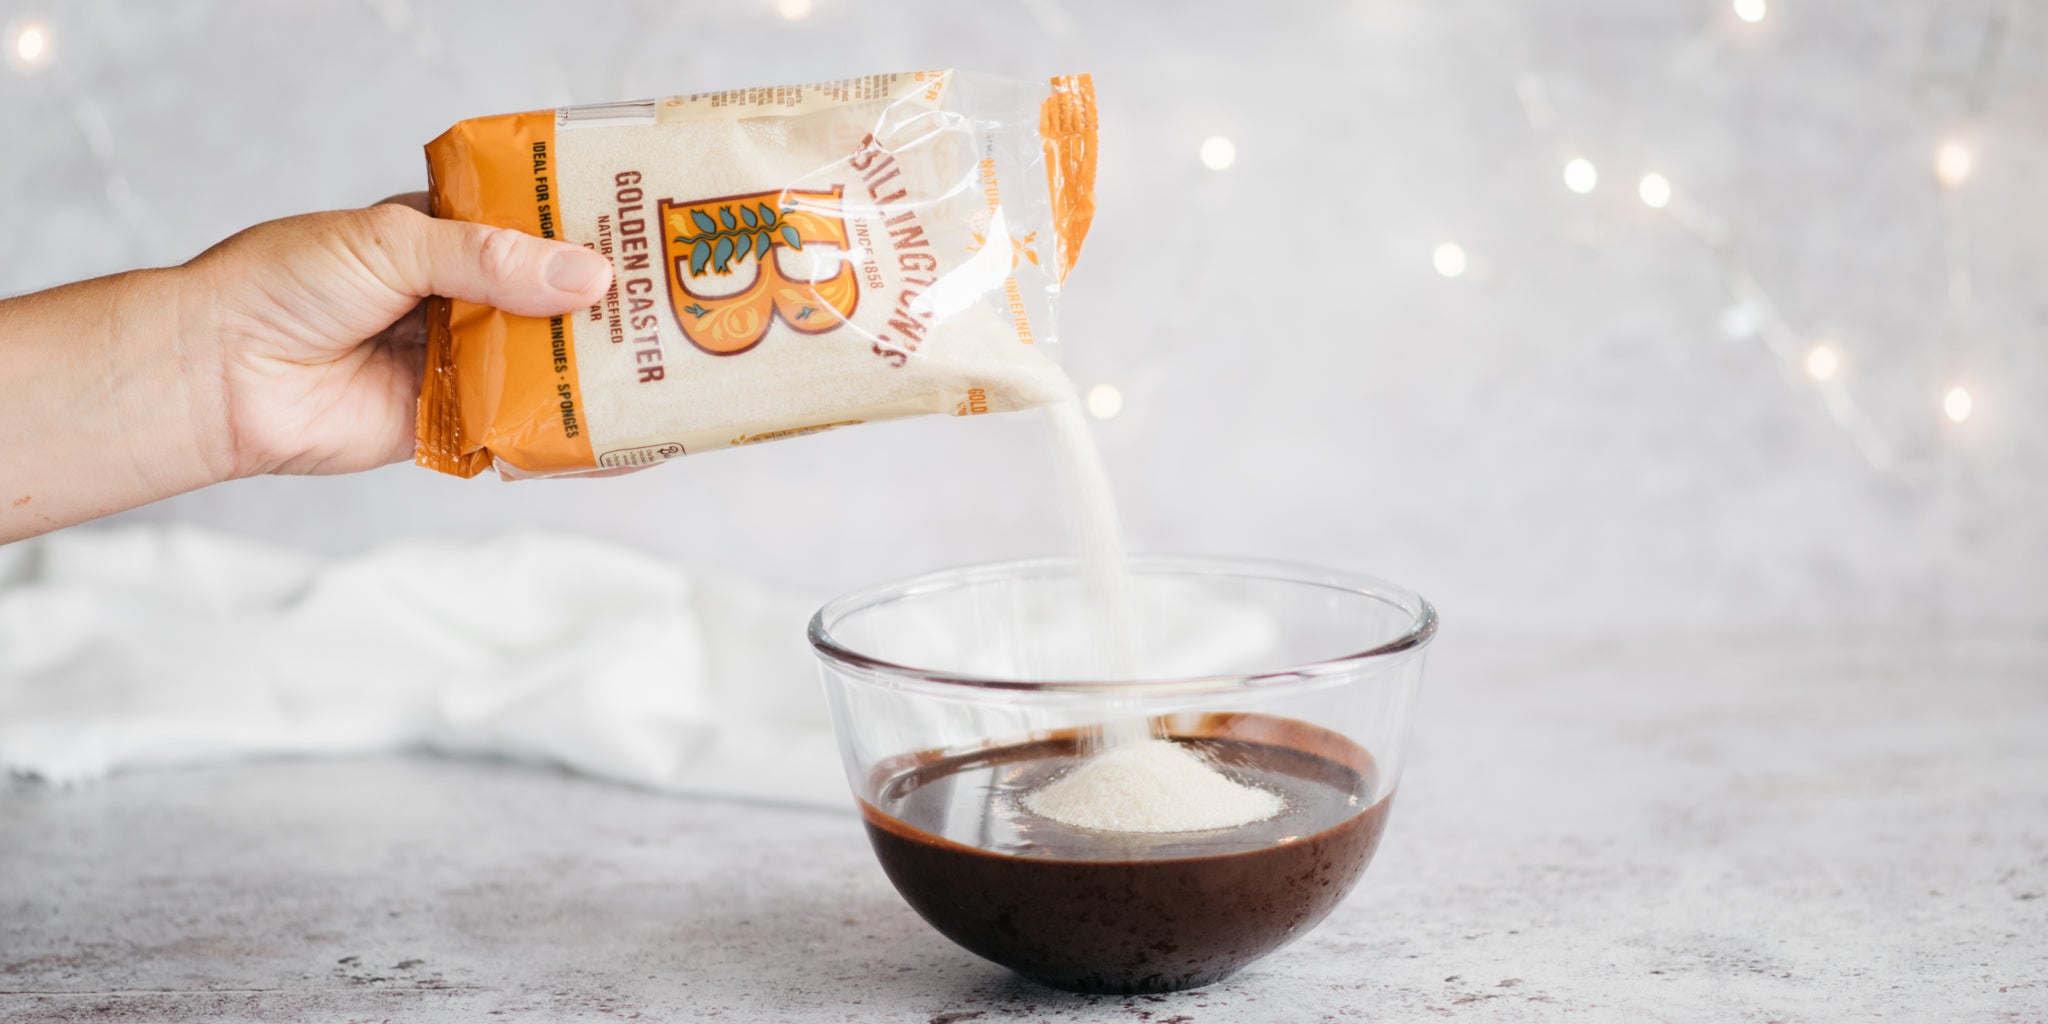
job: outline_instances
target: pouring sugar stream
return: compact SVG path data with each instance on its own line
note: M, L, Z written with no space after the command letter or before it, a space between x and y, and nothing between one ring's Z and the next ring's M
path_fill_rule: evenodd
M1271 817L1283 808L1279 796L1231 778L1201 755L1161 735L1148 718L1120 713L1113 694L1104 701L1109 715L1100 725L1081 731L1081 747L1092 756L1023 800L1026 809L1067 825L1105 831L1173 832L1231 828ZM1093 637L1079 639L1096 650L1096 671L1105 682L1138 681L1140 648L1127 555L1111 480L1079 400L1071 394L1048 407L1048 419L1076 509L1091 596L1098 608Z

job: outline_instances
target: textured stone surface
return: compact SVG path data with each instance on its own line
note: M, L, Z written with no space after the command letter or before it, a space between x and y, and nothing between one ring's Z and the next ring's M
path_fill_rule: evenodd
M82 791L0 788L0 1020L296 1021L641 1019L876 1022L1113 1021L1135 1024L1375 1020L1549 1021L2048 1020L2048 651L2039 636L1905 637L1870 634L1799 638L1699 637L1529 649L1500 638L1460 637L1439 655L1388 842L1362 887L1321 929L1227 983L1180 995L1132 999L1073 997L1030 986L951 947L902 906L871 859L852 815L662 797L526 769L415 758L279 763L123 777Z

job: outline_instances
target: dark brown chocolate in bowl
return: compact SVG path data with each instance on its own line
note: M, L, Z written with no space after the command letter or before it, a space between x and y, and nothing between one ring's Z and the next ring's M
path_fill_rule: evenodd
M966 774L996 779L994 800L1016 799L1075 763L1082 738L1072 729L950 757L931 752L891 760L876 767L877 805L862 801L864 823L881 865L901 895L931 925L963 948L1042 983L1074 991L1123 994L1177 990L1216 982L1311 930L1349 894L1370 861L1385 827L1391 794L1371 803L1376 769L1368 752L1340 735L1297 721L1258 714L1185 716L1169 721L1169 736L1202 751L1239 780L1279 791L1291 804L1288 813L1240 828L1184 833L1112 833L1070 828L1022 811L1012 820L959 836L958 795L935 791Z

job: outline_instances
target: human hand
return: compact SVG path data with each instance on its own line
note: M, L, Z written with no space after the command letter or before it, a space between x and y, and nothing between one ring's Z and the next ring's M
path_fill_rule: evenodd
M610 280L609 262L584 248L504 229L426 217L424 194L414 193L366 209L312 214L257 225L224 241L181 268L181 307L198 312L205 322L180 331L187 338L212 336L219 347L221 395L215 463L235 478L266 473L315 474L360 471L411 457L425 341L424 297L437 295L486 304L523 316L553 316L588 306L602 296Z
M606 291L609 262L584 248L508 230L426 217L423 196L406 196L366 209L312 214L257 225L222 242L183 266L118 274L0 300L0 385L13 397L0 408L0 544L226 480L266 473L341 473L403 460L411 454L425 342L423 297L437 295L495 306L518 315L553 316L589 306Z

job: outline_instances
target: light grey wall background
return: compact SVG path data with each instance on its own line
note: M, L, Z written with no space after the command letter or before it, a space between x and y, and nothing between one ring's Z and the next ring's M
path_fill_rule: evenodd
M1380 572L1438 598L1452 624L1570 630L1993 621L2048 625L2048 257L2048 5L2007 0L1770 0L1762 22L1744 22L1727 0L1378 0L1290 4L819 0L794 22L769 1L568 4L500 0L230 3L0 0L10 56L21 24L47 26L48 59L0 68L0 294L186 257L250 222L420 187L421 144L466 115L937 65L1024 75L1093 71L1104 108L1101 213L1069 290L1061 329L1077 379L1119 387L1126 409L1100 429L1138 548L1276 555ZM612 481L460 482L405 465L353 478L256 479L140 511L340 552L408 534L472 535L532 524L604 534L681 559L825 592L964 560L1064 551L1071 543L1042 425L1031 417L908 421L698 458ZM1934 153L1952 139L1972 157L1967 177L1944 189ZM1215 172L1196 159L1209 135L1233 139L1237 163ZM1802 370L1811 344L1839 352L1840 372L1821 384ZM1560 170L1574 156L1597 166L1595 191L1573 195ZM1645 206L1636 182L1653 171L1673 185L1669 207ZM1432 253L1452 241L1468 254L1462 277L1440 276ZM1941 397L1959 385L1975 400L1968 420L1945 420Z

